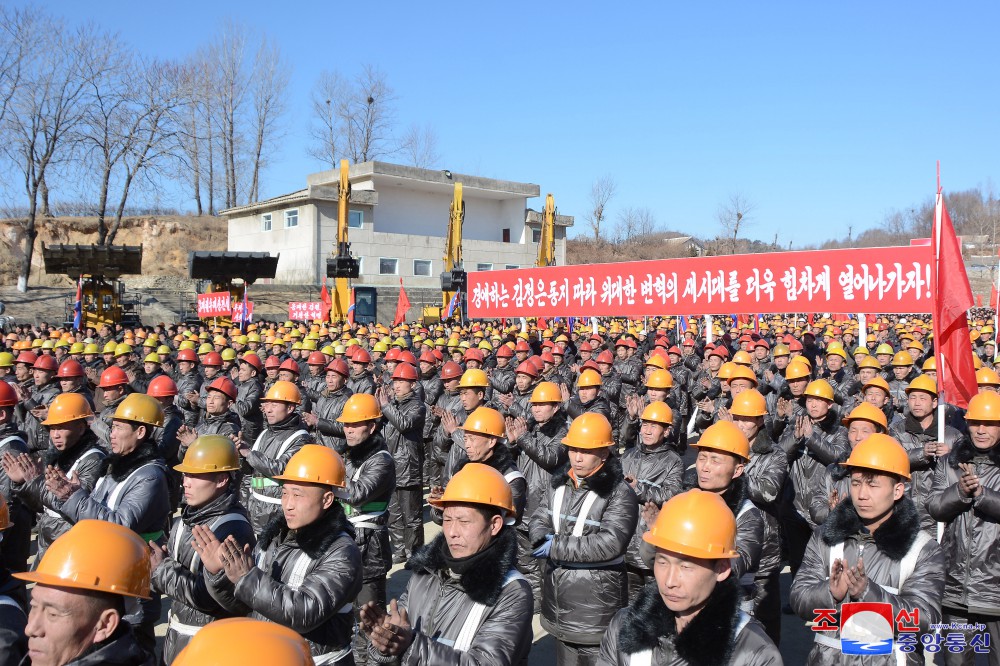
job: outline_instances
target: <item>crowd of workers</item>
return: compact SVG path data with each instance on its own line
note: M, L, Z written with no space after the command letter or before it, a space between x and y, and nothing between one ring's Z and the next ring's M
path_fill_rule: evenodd
M965 410L948 405L939 429L938 391L929 322L913 317L878 317L860 340L857 321L793 315L708 331L673 318L507 327L504 322L399 327L267 322L236 328L184 325L76 331L47 326L19 329L4 338L0 374L0 664L526 664L533 645L533 614L555 641L557 664L780 664L781 616L792 612L816 628L849 602L891 603L895 647L885 656L846 654L838 631L816 631L809 664L969 663L982 651L997 665L1000 628L1000 377L994 369L995 333L984 320L969 321L979 392ZM400 563L410 572L405 594L387 600L387 574ZM167 635L159 647L153 631L169 603ZM785 599L778 578L786 564L795 578ZM441 535L425 543L425 519L442 525Z

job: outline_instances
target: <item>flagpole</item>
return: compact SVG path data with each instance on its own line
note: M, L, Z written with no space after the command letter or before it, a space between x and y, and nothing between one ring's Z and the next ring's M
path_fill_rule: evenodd
M705 317L705 327L706 345L712 343L713 337L713 331L712 327L713 323L713 319L712 315L706 314Z
M996 290L998 295L998 301L995 303L992 302L992 294L991 297L991 307L995 308L994 321L994 347L996 352L997 344L1000 340L1000 262L998 262L997 280L996 284L997 284ZM992 363L995 359L990 359Z
M865 313L858 313L859 333L858 346L863 346L867 347L867 327Z
M943 443L945 439L945 402L943 393L944 381L944 376L947 371L944 358L941 334L941 324L937 306L934 313L933 326L936 358L938 395L937 418L937 441ZM934 258L935 294L939 284L939 272L942 214L942 193L940 185L940 163L937 162L937 179L938 187L936 199L934 227ZM937 542L942 542L945 527L943 522L937 522L936 527Z

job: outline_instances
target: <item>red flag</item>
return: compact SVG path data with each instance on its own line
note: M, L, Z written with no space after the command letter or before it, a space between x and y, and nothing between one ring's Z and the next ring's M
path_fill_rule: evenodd
M347 320L349 328L354 328L355 322L356 305L355 294L355 289L351 287L350 297L350 301L347 313Z
M936 259L935 266L934 314L933 322L937 360L938 387L944 401L962 408L967 408L969 400L977 394L977 384L969 340L967 310L973 306L973 296L962 258L960 243L956 235L942 196L939 190L936 209L933 250Z
M400 292L396 310L393 322L393 326L398 325L404 321L406 314L410 307L410 303L403 287L403 282L400 277Z
M807 320L810 327L812 327L814 323L814 315L813 313L809 313L807 317Z
M547 322L545 318L539 317L536 323L536 327L541 330L548 328Z
M976 297L976 306L978 307L982 307L983 305L983 300L981 295L977 294Z
M991 285L991 294L989 307L990 307L999 312L1000 312L1000 306L998 306L998 297L1000 297L1000 291L999 293L995 285Z
M326 278L324 278L320 294L320 300L323 304L323 321L329 321L329 316L332 305L332 301L327 288Z

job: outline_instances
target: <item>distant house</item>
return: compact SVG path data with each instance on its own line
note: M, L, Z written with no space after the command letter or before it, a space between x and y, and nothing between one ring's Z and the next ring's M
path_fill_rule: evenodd
M664 244L668 246L672 249L676 249L686 255L700 257L705 255L705 246L699 241L691 236L676 236L674 237L665 237L663 240Z

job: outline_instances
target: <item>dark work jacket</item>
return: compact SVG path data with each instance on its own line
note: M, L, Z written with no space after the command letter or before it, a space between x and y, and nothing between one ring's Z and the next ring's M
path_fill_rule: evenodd
M426 406L415 390L401 401L394 398L382 407L383 418L382 435L396 464L396 479L398 487L410 487L422 485L423 429L426 412Z
M348 446L343 435L343 425L336 420L341 416L344 406L354 392L345 384L342 388L332 394L328 389L322 391L319 398L315 403L314 412L319 419L315 429L318 431L320 442L333 449L342 455Z
M372 580L386 575L391 567L391 554L387 530L388 520L387 505L396 486L395 463L381 436L376 433L356 447L346 447L345 458L348 497L342 502L349 521L354 525L356 542L360 550L364 569L363 575L365 580ZM374 524L378 527L373 527L356 523Z

